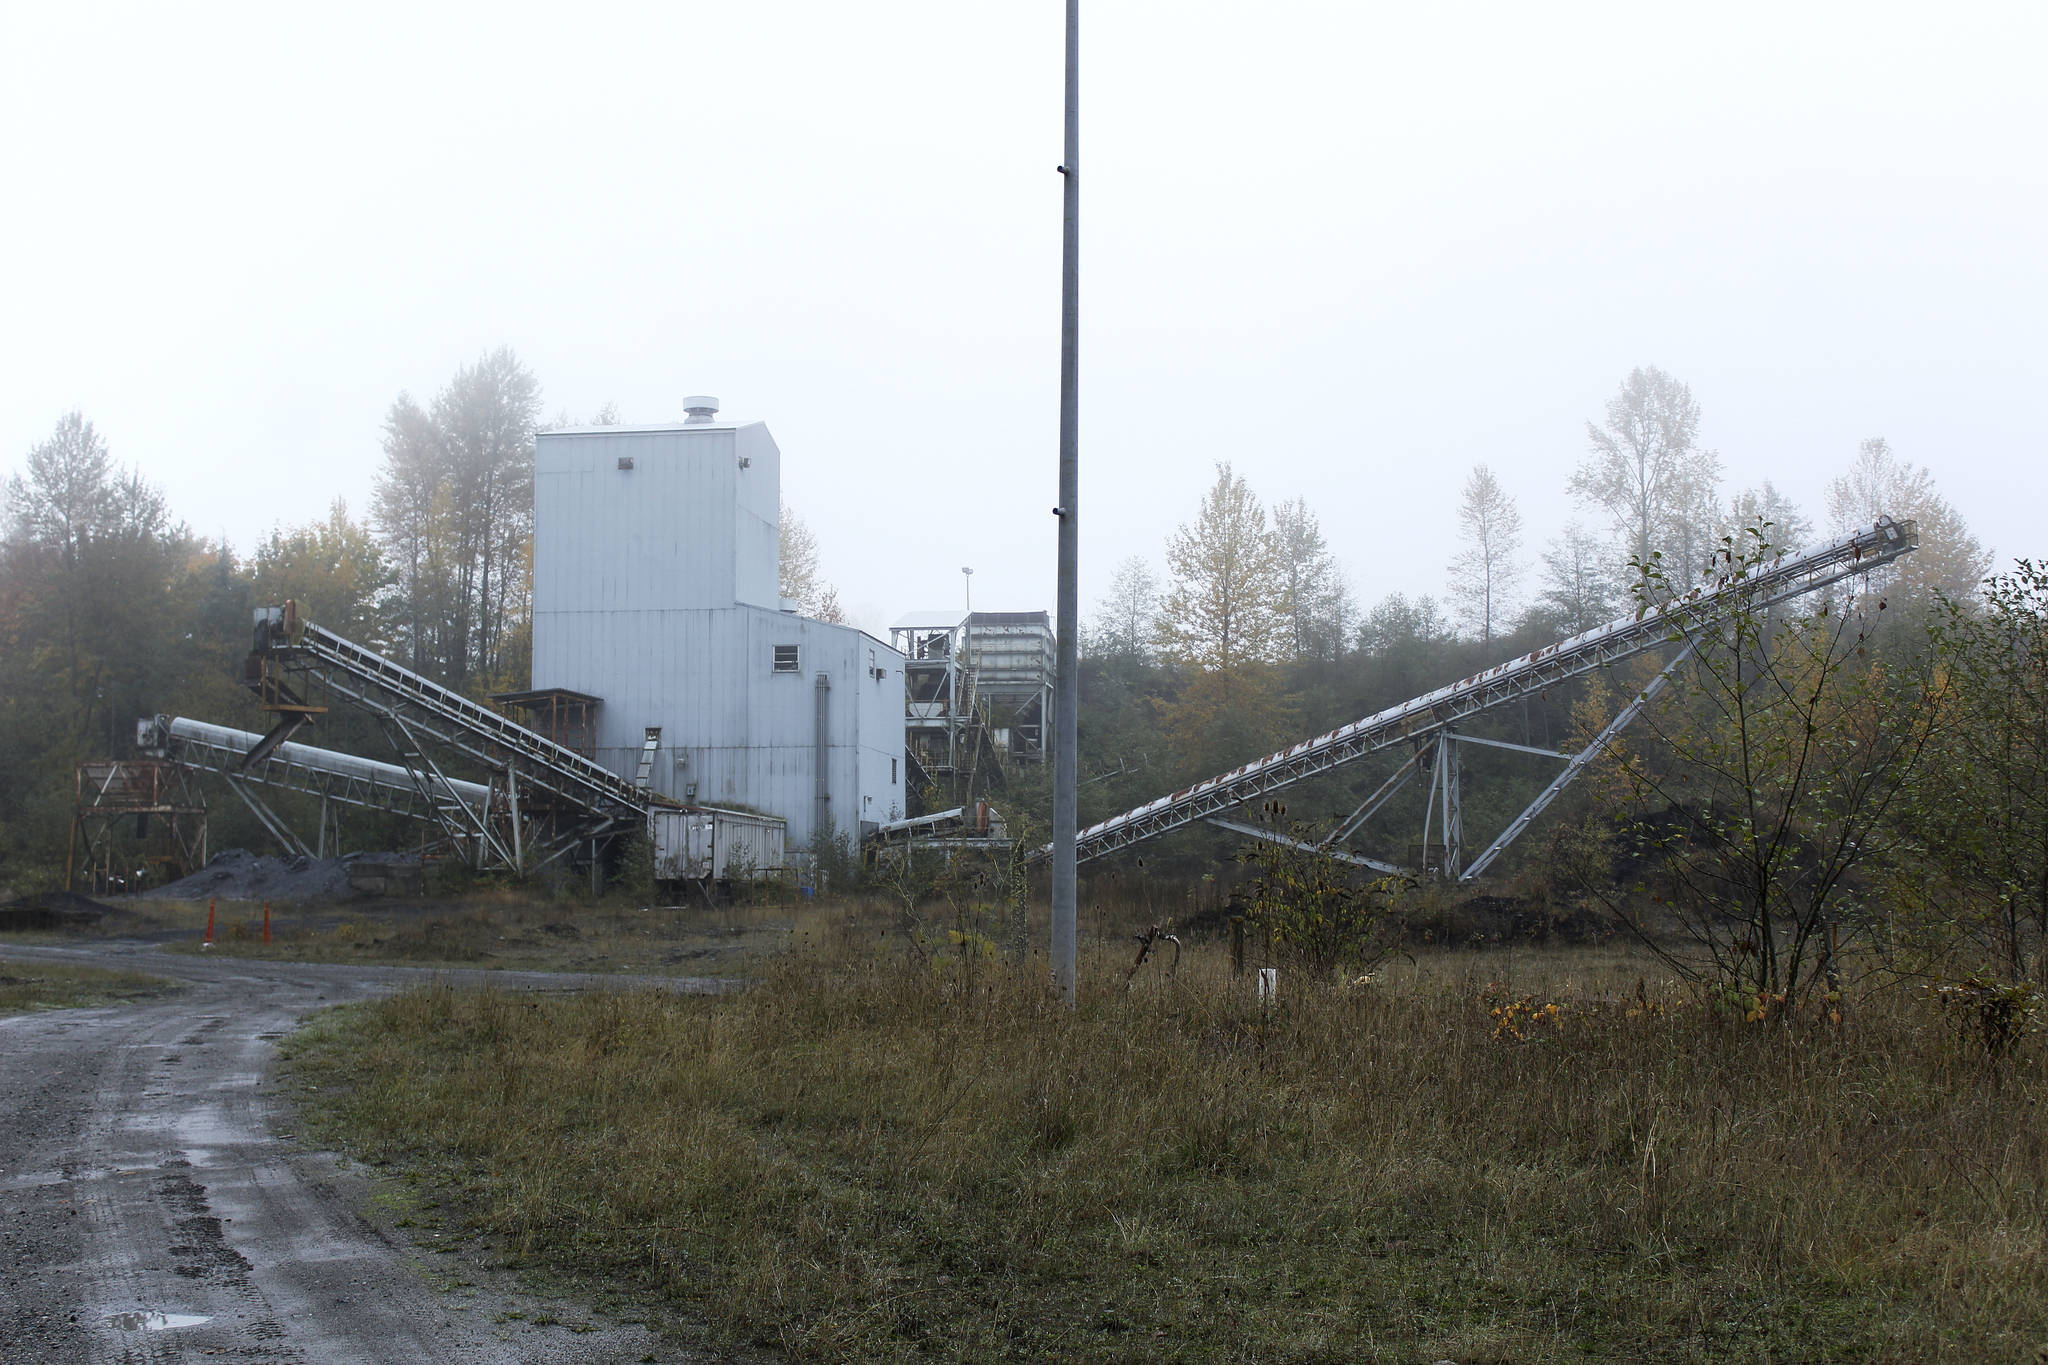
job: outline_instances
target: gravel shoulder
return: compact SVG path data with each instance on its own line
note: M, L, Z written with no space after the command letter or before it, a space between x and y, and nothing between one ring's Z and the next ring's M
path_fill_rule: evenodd
M698 1360L638 1325L601 1322L579 1304L540 1299L465 1255L459 1273L372 1217L369 1181L332 1154L302 1150L285 1131L289 1113L266 1084L279 1040L315 1009L384 993L436 974L418 969L333 966L170 955L138 942L54 947L0 942L0 958L146 972L186 983L187 989L157 1001L0 1017L0 1359L48 1362L176 1362L223 1358L284 1362L586 1362ZM494 971L437 973L511 990L618 989L658 981L673 988L719 990L719 981Z

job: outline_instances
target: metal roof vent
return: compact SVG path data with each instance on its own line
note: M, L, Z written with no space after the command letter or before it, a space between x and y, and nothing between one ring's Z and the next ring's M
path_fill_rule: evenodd
M719 400L715 396L703 395L694 395L685 398L684 403L687 416L685 424L707 424L713 421L719 410Z

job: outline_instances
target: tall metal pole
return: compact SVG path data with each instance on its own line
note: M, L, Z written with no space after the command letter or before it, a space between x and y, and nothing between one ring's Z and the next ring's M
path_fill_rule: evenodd
M1063 262L1058 531L1057 640L1055 691L1051 959L1054 982L1069 1008L1076 1002L1076 964L1078 784L1078 263L1079 231L1078 114L1078 0L1066 0L1063 190Z

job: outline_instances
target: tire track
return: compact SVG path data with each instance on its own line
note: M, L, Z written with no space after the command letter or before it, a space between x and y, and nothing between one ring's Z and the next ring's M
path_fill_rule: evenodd
M151 971L189 983L178 996L128 1006L0 1018L0 1267L15 1273L0 1276L0 1361L138 1365L226 1359L289 1365L369 1365L398 1359L498 1364L691 1359L642 1328L540 1327L575 1313L537 1312L518 1292L495 1286L454 1297L425 1283L412 1247L387 1237L363 1217L335 1160L276 1137L274 1106L262 1087L282 1038L312 1009L381 993L433 974L403 969L356 969L180 957L128 948L34 949L0 945L6 955ZM645 985L648 981L538 973L492 974L485 978L510 989Z

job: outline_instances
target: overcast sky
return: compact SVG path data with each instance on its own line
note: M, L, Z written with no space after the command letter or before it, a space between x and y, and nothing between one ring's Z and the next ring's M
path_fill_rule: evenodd
M784 452L784 497L817 531L826 572L865 626L958 601L966 563L980 608L1052 606L1057 440L1061 7L1057 2L152 6L0 5L1 460L10 469L74 407L200 531L247 548L272 526L315 518L337 496L366 511L384 411L402 390L427 400L461 364L508 344L542 381L548 414L675 420L687 393L719 394L727 416L766 418ZM1770 477L1821 522L1823 486L1873 434L1921 464L2000 557L2047 554L2048 358L2048 6L2031 5L1501 6L1087 2L1083 30L1083 604L1128 553L1153 559L1227 459L1270 501L1306 495L1362 598L1442 590L1460 482L1484 461L1521 502L1533 556L1573 511L1562 489L1605 402L1632 366L1657 364L1691 385L1734 488Z

